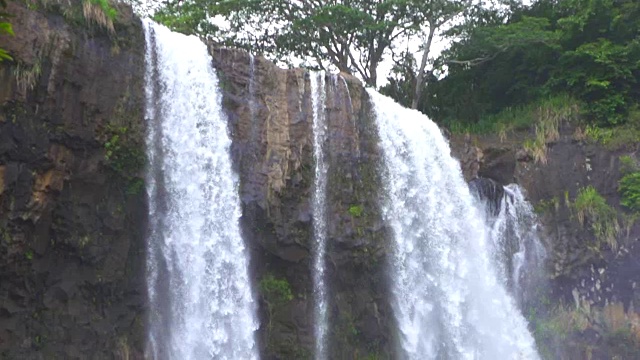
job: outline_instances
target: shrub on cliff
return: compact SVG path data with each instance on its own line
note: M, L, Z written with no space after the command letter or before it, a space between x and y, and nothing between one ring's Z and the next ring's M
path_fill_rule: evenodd
M577 218L582 226L589 222L594 235L598 241L607 243L613 251L617 248L617 235L620 230L620 227L615 209L608 205L605 198L601 196L593 186L589 186L579 190L576 198L573 204L573 208L576 212Z
M621 196L621 204L635 212L640 212L640 172L634 172L626 175L620 180L618 189Z
M10 16L4 9L6 8L6 0L0 0L0 37L4 34L9 35L13 35L13 30L12 25L7 21ZM5 49L0 48L0 62L7 60L12 60L11 56L10 56Z

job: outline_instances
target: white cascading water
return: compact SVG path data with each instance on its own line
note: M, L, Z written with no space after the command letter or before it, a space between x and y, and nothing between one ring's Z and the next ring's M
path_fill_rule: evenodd
M521 304L524 301L528 293L539 279L541 273L546 252L538 236L538 225L537 218L530 203L526 200L522 190L517 184L511 184L504 187L504 195L501 200L498 214L494 216L487 211L487 219L491 227L491 238L493 245L493 254L499 275Z
M326 341L328 317L327 310L327 292L325 280L325 259L327 230L326 225L326 194L328 165L325 160L325 151L322 145L326 143L327 127L325 109L326 96L324 72L310 73L313 113L313 125L315 168L315 174L313 198L313 227L314 239L312 276L314 284L314 303L315 360L323 360L327 358Z
M148 357L155 359L199 360L204 359L258 359L254 334L258 326L248 272L248 255L240 233L239 218L241 214L238 192L238 180L232 169L229 149L231 144L225 116L222 111L218 81L205 45L197 38L174 33L150 21L145 21L147 75L146 83L148 132L147 141L149 164L147 183L150 217L148 244L148 289L150 301Z
M393 232L394 246L389 272L393 295L393 310L401 332L399 337L400 353L398 359L539 359L533 338L527 328L527 324L499 276L491 255L491 232L463 179L458 162L450 156L450 148L437 125L417 111L406 109L373 90L368 90L374 109L384 158L383 175L385 197L382 201L383 216Z

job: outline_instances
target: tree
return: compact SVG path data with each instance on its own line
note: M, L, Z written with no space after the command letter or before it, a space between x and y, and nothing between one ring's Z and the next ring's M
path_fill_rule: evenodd
M215 39L221 43L243 47L285 62L294 58L303 59L313 67L324 69L334 66L339 70L359 75L368 85L376 87L378 78L377 68L384 59L397 53L397 47L423 32L423 27L430 33L423 49L427 59L433 36L438 28L453 18L460 10L462 4L468 3L472 0L432 0L428 1L412 0L303 0L295 1L265 0L167 0L156 16L157 20L179 31L197 34ZM223 31L211 25L211 20L216 16L222 17L228 24L228 28Z
M413 2L414 13L421 14L422 19L421 23L426 25L426 29L422 49L422 59L417 74L411 106L412 109L417 109L422 93L424 87L425 71L428 61L434 36L438 30L448 24L472 5L472 0L434 0L430 1L417 1Z

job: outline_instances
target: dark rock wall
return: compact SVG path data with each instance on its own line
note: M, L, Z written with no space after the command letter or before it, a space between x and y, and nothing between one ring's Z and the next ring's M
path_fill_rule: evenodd
M144 144L144 39L140 23L127 8L121 6L113 32L85 20L78 0L68 9L55 0L28 10L21 2L9 3L16 37L2 37L0 45L10 51L16 61L0 63L0 359L141 358L144 350L146 196L142 184ZM214 65L218 70L233 141L232 154L240 180L243 234L251 254L251 272L260 306L259 344L265 359L302 359L312 357L314 345L312 263L312 197L314 177L312 98L308 71L282 69L260 57L255 59L253 70L247 52L210 47ZM580 225L565 198L573 201L579 189L591 184L622 214L616 187L620 176L618 155L636 153L611 151L577 138L572 126L562 124L559 139L548 144L546 164L536 162L521 149L525 133L504 140L497 137L452 137L452 147L468 180L480 175L502 184L517 182L527 190L532 203L546 206L541 213L549 257L550 302L605 310L617 303L629 319L639 319L635 306L640 303L640 224L635 224L619 234L617 249L598 242L588 227ZM326 77L328 140L328 212L327 282L329 286L329 357L337 359L391 359L395 338L385 269L390 241L378 205L380 182L380 151L368 97L359 81L346 75ZM557 358L607 358L611 349L594 316L591 320L596 335L584 332ZM292 296L274 300L263 281L270 276L285 284Z
M62 10L53 3L46 8L35 1L29 11L22 2L9 2L8 12L13 14L14 37L2 36L0 45L9 51L15 60L0 63L0 359L104 359L140 357L143 345L142 333L145 292L144 271L144 235L146 219L146 198L139 185L142 169L119 163L120 157L140 153L144 140L142 127L144 98L143 84L144 40L140 23L127 8L121 7L114 34L95 26L83 26L79 1L62 16ZM118 145L109 160L105 150L110 141ZM75 15L78 23L69 20Z
M546 164L527 155L522 146L524 139L534 135L521 133L502 140L495 136L470 137L456 136L451 139L453 154L459 158L466 178L471 179L477 176L488 177L503 184L518 183L527 190L529 200L538 210L543 227L542 237L548 252L547 270L549 281L548 294L543 295L548 308L552 309L561 304L570 309L576 309L585 314L587 329L576 332L575 336L550 358L581 359L590 357L594 359L627 358L625 351L639 351L638 342L631 335L640 332L640 286L640 221L629 222L630 212L621 207L617 187L621 177L619 156L628 154L638 160L637 152L627 149L612 150L585 139L575 125L564 122L559 125L559 139L547 144ZM582 225L572 204L580 189L592 185L617 213L620 229L616 237L617 248L595 238L588 220ZM620 328L630 337L620 349L613 346L609 337L622 335ZM619 312L623 326L616 330L606 321L615 312Z
M262 58L256 58L251 86L251 59L244 51L211 48L224 93L224 104L230 120L233 143L233 156L240 175L243 211L242 222L245 238L251 251L253 276L256 289L261 289L260 282L267 274L290 283L294 298L278 306L270 313L266 311L269 300L258 290L261 306L261 325L259 336L266 359L311 358L314 348L312 261L312 199L314 176L312 97L308 72L300 70L283 70ZM377 136L366 95L359 81L345 74L346 81L334 76L325 77L327 99L326 108L328 131L328 209L327 282L329 286L329 357L339 359L364 358L368 356L389 357L391 316L384 268L387 249L380 213L376 200L380 182L376 168L380 156L377 146Z

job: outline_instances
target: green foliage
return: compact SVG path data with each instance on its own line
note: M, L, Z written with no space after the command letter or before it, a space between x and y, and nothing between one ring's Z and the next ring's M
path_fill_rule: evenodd
M8 21L11 15L3 10L7 7L6 0L0 0L0 39L3 34L10 35L14 35L12 25ZM0 47L0 62L7 60L12 60L12 58L5 49Z
M144 153L139 147L134 145L127 141L128 131L128 127L116 127L108 126L107 130L110 135L108 141L104 143L105 153L105 159L110 167L123 177L128 178L137 175L144 165L146 160Z
M621 204L635 212L640 212L640 172L634 172L623 176L619 183L618 190L621 196Z
M560 201L558 197L555 197L545 200L544 199L539 201L538 203L534 205L534 210L537 214L542 215L549 212L558 210L560 206Z
M620 172L624 175L626 175L637 171L640 170L639 164L638 163L634 157L629 155L623 155L619 157L619 164Z
M431 116L435 121L446 124L460 123L464 127L490 122L489 117L561 93L567 93L581 102L582 115L591 124L606 127L627 123L635 106L640 103L640 88L636 82L640 77L640 15L640 2L633 0L536 0L529 6L514 6L505 10L481 10L470 15L465 23L450 30L459 39L435 61L435 75L427 86L420 110ZM391 82L388 93L400 99L410 97L403 82L413 81L409 76L403 76L402 81Z
M598 241L607 243L613 251L617 249L617 242L616 237L620 229L616 211L606 203L605 198L601 196L593 186L589 186L579 190L576 198L573 204L573 208L576 212L577 218L581 225L585 225L585 223L589 222L594 235Z
M396 46L410 39L419 37L426 28L439 28L471 0L435 0L426 2L411 0L344 0L327 2L319 1L241 0L167 0L154 16L155 20L164 24L175 30L190 34L196 34L214 39L219 43L243 48L290 64L303 59L303 66L323 69L336 68L341 71L356 73L370 86L376 86L378 65L391 53L396 53ZM210 23L210 17L218 16L228 21L228 29L221 29Z
M630 111L627 122L624 124L611 127L604 127L594 124L586 126L585 134L589 140L602 145L609 150L613 150L626 149L632 151L637 150L640 146L640 112L636 107Z
M113 33L115 32L114 23L117 16L117 10L110 4L109 0L83 0L82 5L83 14L86 21L89 23L93 22Z
M275 310L293 300L293 294L290 285L286 279L279 279L270 274L265 276L260 280L259 287L262 298L267 305L267 309L269 314L269 323L268 325L270 331L272 327L272 321Z
M279 306L287 303L293 299L293 294L290 285L286 279L279 279L271 275L267 275L262 278L259 285L262 296L271 306Z
M139 195L144 189L145 183L143 179L141 178L134 178L130 180L125 193L128 195Z
M110 5L109 0L88 0L93 4L99 6L100 8L109 19L113 21L116 17L117 15L117 10Z
M444 125L448 127L453 133L493 134L504 133L538 127L538 131L546 141L554 141L557 137L557 131L558 124L562 121L571 121L575 118L579 110L576 100L565 94L558 94L552 97L542 98L527 104L513 107L508 107L496 114L486 116L476 123L468 123L456 121L445 121Z
M348 210L348 211L351 216L358 217L362 216L364 209L362 205L351 205Z
M24 94L26 94L27 90L32 90L41 74L42 70L40 57L38 57L35 63L31 66L27 66L23 63L19 61L14 69L14 77L15 75L18 90Z
M123 182L125 195L139 195L144 189L144 180L139 177L140 173L146 162L146 157L141 146L130 140L131 135L128 127L116 127L108 125L106 131L107 140L104 144L105 155L104 156L106 163L110 169L114 171L118 178Z

